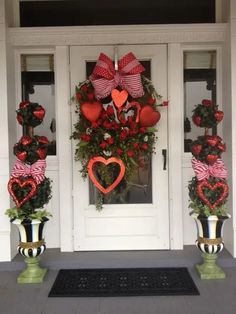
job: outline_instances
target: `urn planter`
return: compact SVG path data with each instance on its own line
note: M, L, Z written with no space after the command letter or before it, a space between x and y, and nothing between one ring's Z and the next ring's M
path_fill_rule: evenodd
M44 277L48 269L39 267L39 256L46 250L46 245L44 239L44 230L45 224L48 219L44 217L43 221L35 219L31 220L25 220L15 219L10 221L18 227L19 232L19 236L18 253L25 257L26 269L20 273L17 279L17 283L39 283L43 282Z
M225 275L224 271L216 264L217 254L221 252L224 247L223 236L223 229L224 223L231 215L222 216L218 216L212 215L208 217L201 215L194 213L189 214L194 218L197 226L197 235L196 245L202 253L203 263L195 266L201 279L224 279Z

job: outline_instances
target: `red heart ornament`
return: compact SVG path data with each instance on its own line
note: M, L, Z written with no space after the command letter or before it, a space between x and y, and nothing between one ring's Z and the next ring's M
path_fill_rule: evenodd
M31 137L26 135L27 136L22 136L20 140L20 141L22 145L26 146L32 143L32 138Z
M193 155L199 155L202 150L202 145L201 144L197 144L193 146L192 146L191 150L192 150Z
M219 157L218 155L208 154L206 157L207 162L211 165L213 165Z
M202 120L200 116L195 116L195 114L192 118L192 120L196 126L200 126Z
M224 116L224 112L222 111L217 110L214 115L214 116L217 121L218 122L222 121Z
M23 162L24 162L27 156L27 152L25 151L21 152L17 152L16 154L17 158Z
M208 136L206 141L208 145L212 146L212 147L216 146L219 141L217 137L215 136Z
M207 181L202 181L198 183L197 188L197 193L198 195L205 204L211 208L211 210L214 210L216 207L218 205L227 198L228 194L228 189L229 191L228 185L224 182L217 182L214 184L212 184ZM203 189L206 188L209 190L213 191L217 189L221 189L222 192L221 193L218 199L212 204L205 195Z
M28 106L30 102L28 101L23 101L19 104L19 108L22 109L27 107Z
M81 104L80 108L82 113L86 118L88 120L91 122L95 122L99 117L102 111L103 107L101 103L97 101L95 102L85 102Z
M40 159L45 159L47 154L47 152L45 148L38 148L36 151L36 152L38 155Z
M226 150L226 145L221 143L220 142L217 146L217 148L223 152L227 151Z
M132 102L131 102L124 108L122 108L119 110L118 117L121 122L122 118L122 113L126 113L131 110L134 109L135 109L134 117L136 114L135 122L138 123L139 121L140 111L141 107L139 103L134 101Z
M141 126L146 127L151 127L155 125L160 119L161 115L160 112L154 110L152 106L146 105L141 110L139 119Z
M113 100L116 107L119 108L125 103L128 97L128 92L126 90L122 90L120 91L116 89L113 89L111 93L112 100Z
M95 157L91 158L89 162L87 167L89 176L94 185L103 193L106 194L112 191L121 181L124 176L125 172L125 166L122 160L117 158L113 157L106 159L102 157L98 156L100 157ZM99 162L100 162L106 165L113 163L115 163L119 165L120 166L120 170L119 174L115 180L109 187L105 188L99 183L95 175L94 176L93 168L94 164L98 163Z
M22 124L23 122L23 118L21 114L17 114L17 117L16 118L19 124Z
M19 208L33 196L36 194L37 188L37 184L32 177L22 182L19 178L11 178L8 183L8 190L13 199L16 204L17 207ZM27 195L21 200L18 199L14 192L13 187L14 184L17 184L21 190L27 186L31 187L31 189Z
M49 144L49 142L48 138L44 136L40 136L39 138L38 136L38 142L42 144L46 144L45 145Z
M43 119L45 115L45 110L46 109L42 108L41 109L33 111L33 115L40 120L44 120Z

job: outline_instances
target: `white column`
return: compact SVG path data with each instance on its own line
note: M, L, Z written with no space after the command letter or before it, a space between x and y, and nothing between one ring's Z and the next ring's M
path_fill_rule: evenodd
M236 257L236 127L235 123L236 119L236 88L235 90L236 82L236 0L231 0L230 13L230 17L231 49L231 98L232 113L231 117L232 131L232 187L231 191L232 195L232 211L233 217L232 219L234 239L233 244L233 256Z
M228 29L223 51L223 79L222 94L224 115L223 126L223 139L225 140L227 147L227 152L222 156L228 169L228 176L227 180L230 187L230 192L227 204L227 208L232 217L229 221L227 221L224 227L224 240L227 250L236 258L236 127L235 123L236 119L236 88L235 90L236 82L236 0L226 0L223 9L225 19L228 18Z
M183 70L182 51L179 43L168 44L168 93L169 105L168 109L169 139L169 172L170 176L169 181L170 205L170 231L171 249L183 249L183 219L182 196L182 161L183 131Z
M71 107L69 103L70 97L69 74L69 48L66 46L56 47L55 62L56 109L58 153L59 163L59 184L60 206L60 235L61 251L73 251L73 213L72 190L72 164L71 141L68 136L71 132L71 115L70 113Z
M0 261L9 261L11 258L10 231L10 225L8 217L4 215L5 210L10 207L10 203L9 196L7 189L7 183L9 179L9 143L8 126L7 85L7 73L6 32L5 5L4 0L0 0L0 70L0 80L1 84L0 93L0 155L0 220L0 241L1 245L0 252Z

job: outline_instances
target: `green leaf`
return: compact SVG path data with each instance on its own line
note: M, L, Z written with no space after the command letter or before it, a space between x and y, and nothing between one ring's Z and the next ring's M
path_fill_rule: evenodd
M79 144L80 147L83 147L88 145L90 143L85 141L80 141Z
M151 133L153 132L157 132L159 130L157 128L153 127L147 127L147 131Z
M129 157L129 159L131 162L133 164L138 167L138 165L132 157Z

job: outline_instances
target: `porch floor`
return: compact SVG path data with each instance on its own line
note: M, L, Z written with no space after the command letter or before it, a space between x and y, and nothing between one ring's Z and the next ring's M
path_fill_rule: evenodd
M200 253L195 246L186 246L182 251L149 251L105 252L84 252L62 253L57 249L48 249L41 258L41 266L48 267L49 270L42 284L31 284L25 285L16 283L16 278L19 273L24 267L23 258L17 255L12 262L4 262L0 263L0 314L124 314L172 314L176 313L187 314L223 314L236 314L236 260L225 250L219 254L218 264L223 268L226 274L226 280L200 280L194 268L195 264L201 261ZM188 267L194 281L200 292L200 296L164 296L136 297L82 298L48 298L47 296L56 277L59 268L131 267L173 267Z

